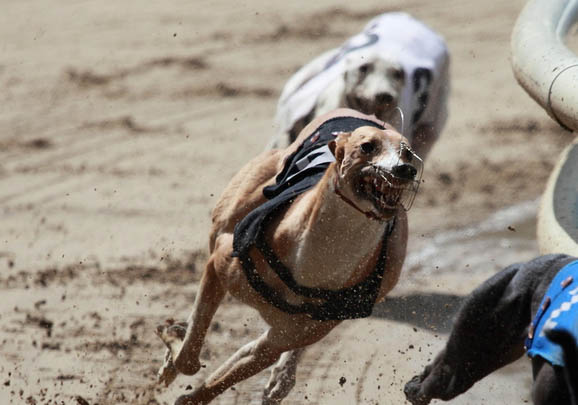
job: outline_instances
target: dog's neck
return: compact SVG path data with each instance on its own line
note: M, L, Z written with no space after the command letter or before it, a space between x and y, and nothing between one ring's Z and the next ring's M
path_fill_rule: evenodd
M297 282L304 286L337 289L360 278L354 273L361 268L366 272L374 270L366 265L374 256L380 245L385 227L385 223L367 217L364 213L345 201L336 193L335 185L339 186L336 167L334 162L316 186L306 193L291 206L290 211L280 223L278 229L280 233L286 235L283 239L288 246L282 250L281 259L293 271L293 275Z

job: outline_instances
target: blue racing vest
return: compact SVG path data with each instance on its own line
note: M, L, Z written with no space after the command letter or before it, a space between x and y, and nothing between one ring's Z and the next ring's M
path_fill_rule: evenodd
M553 365L564 367L564 362L562 348L548 339L543 331L551 329L563 329L571 333L577 342L578 332L578 260L565 266L556 274L544 296L540 306L531 324L530 331L525 343L527 354L531 357L540 356Z

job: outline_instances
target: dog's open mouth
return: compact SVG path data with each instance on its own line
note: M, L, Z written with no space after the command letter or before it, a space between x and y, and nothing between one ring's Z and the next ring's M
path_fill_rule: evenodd
M362 178L361 190L360 190L365 197L369 197L380 210L395 209L401 200L402 196L406 190L405 187L396 187L390 182L385 180L381 176L371 175L367 175Z
M361 171L360 177L357 183L357 194L362 198L371 201L377 210L384 214L400 206L407 211L411 208L419 187L421 180L422 171L420 166L416 170L415 176L411 178L396 176L391 172L382 170L374 166L368 166Z

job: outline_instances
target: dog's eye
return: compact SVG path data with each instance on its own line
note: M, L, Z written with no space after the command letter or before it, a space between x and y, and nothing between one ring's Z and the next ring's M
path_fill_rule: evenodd
M368 64L364 64L359 67L359 72L362 74L366 74L370 72L371 68L371 64L367 63Z
M366 154L369 154L375 151L376 147L374 143L370 142L364 142L366 143L362 143L360 146L361 151Z
M404 73L403 69L394 69L391 73L394 80L400 81L404 80Z

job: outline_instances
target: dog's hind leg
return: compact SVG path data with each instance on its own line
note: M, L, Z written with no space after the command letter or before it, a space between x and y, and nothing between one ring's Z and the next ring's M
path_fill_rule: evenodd
M207 404L218 395L233 385L254 375L268 367L277 361L283 352L300 348L318 341L337 325L337 322L330 321L324 322L308 321L304 323L297 323L285 317L285 322L279 323L289 325L285 327L273 327L255 340L242 347L231 357L198 388L192 394L180 396L174 405L192 405Z
M524 335L531 318L530 310L532 298L532 292L528 282L524 282L524 272L520 272L520 277L516 277L523 265L513 265L492 277L474 291L464 302L457 316L452 330L445 348L425 370L406 384L404 391L407 398L413 405L424 405L429 403L431 399L449 400L466 391L476 382L497 369L523 356Z
M289 393L295 384L296 378L296 371L298 362L305 349L306 348L300 348L294 350L288 351L282 354L279 360L274 366L271 371L271 375L264 392L262 404L265 405L272 405L279 404Z
M194 375L200 368L200 364L199 357L203 342L211 321L226 292L218 278L212 257L208 262L202 277L199 289L195 299L192 311L187 321L186 333L181 347L177 352L173 352L174 358L174 365L179 372L188 375Z
M207 404L213 399L234 384L247 378L266 368L272 364L278 359L282 352L279 348L276 348L270 344L269 330L259 338L247 344L240 349L231 357L215 372L211 375L203 385L198 388L192 394L180 396L175 403L175 405L194 405Z

